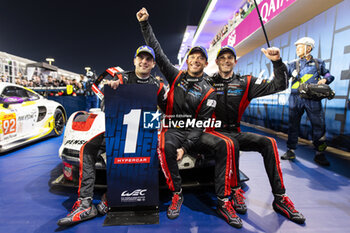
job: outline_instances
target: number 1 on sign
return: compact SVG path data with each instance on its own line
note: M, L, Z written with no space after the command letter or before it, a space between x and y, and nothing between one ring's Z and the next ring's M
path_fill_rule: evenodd
M127 125L127 129L125 143L125 148L124 153L135 153L136 151L137 141L139 128L141 113L141 109L132 109L128 114L124 115L123 122L124 125Z

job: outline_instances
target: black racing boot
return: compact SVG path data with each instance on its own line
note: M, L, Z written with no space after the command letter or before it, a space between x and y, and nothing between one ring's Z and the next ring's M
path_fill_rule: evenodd
M330 162L327 159L324 153L325 152L321 152L317 151L315 154L314 161L318 164L322 166L330 166Z
M182 191L178 192L174 192L173 194L172 201L170 205L167 210L167 217L170 219L174 219L178 217L180 212L181 206L183 202L183 196Z
M244 200L245 198L243 194L246 193L240 188L236 189L232 189L232 193L231 198L232 205L236 212L240 214L246 214L247 210L247 207Z
M281 214L289 219L294 222L299 224L303 224L304 223L306 219L305 218L301 213L296 210L292 201L284 194L282 195L275 195L275 198L273 202L273 209L277 212Z
M288 149L286 153L281 156L281 159L286 160L294 160L296 157L295 153L293 149Z
M83 221L93 218L97 215L97 211L95 206L92 203L92 198L78 198L73 207L71 212L65 217L58 220L57 224L60 226L67 226Z
M243 224L241 219L240 218L236 213L232 205L231 201L227 198L222 199L218 198L217 207L217 211L218 215L224 218L228 223L230 225L236 228L241 228Z

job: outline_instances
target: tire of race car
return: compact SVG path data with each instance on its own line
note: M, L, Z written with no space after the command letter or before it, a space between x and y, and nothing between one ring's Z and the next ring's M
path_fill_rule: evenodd
M57 108L55 111L54 116L54 130L53 130L56 136L60 136L63 133L66 122L65 116L61 109Z

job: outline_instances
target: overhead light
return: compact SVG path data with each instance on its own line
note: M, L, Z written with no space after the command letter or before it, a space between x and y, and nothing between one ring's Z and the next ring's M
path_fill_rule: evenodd
M52 63L53 62L56 60L53 58L46 58L46 60L49 64L50 66Z

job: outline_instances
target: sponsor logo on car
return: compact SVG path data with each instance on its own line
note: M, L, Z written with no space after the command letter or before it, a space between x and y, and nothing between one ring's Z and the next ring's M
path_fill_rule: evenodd
M36 116L32 114L26 114L28 115L20 116L18 117L18 121L23 121L32 119Z
M72 165L67 163L63 162L64 167L63 170L64 175L67 180L71 180L72 182L73 178L72 169Z
M84 140L68 140L63 144L66 145L82 145L86 143L88 141Z

